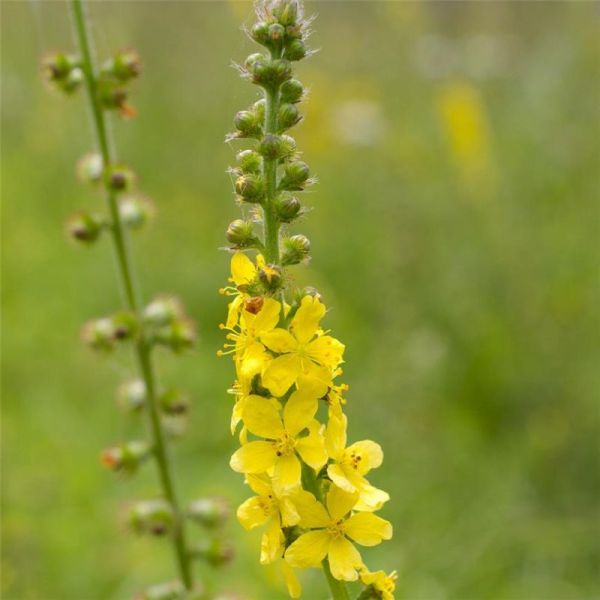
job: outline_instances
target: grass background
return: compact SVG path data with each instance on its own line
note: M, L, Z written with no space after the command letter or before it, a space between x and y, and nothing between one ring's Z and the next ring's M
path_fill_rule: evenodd
M305 121L297 130L298 144L321 183L304 198L315 209L295 230L311 237L315 256L309 267L295 269L299 284L316 285L332 308L327 323L348 346L345 378L351 387L348 406L351 439L374 438L383 445L387 459L371 479L393 497L381 514L395 523L395 539L362 554L371 567L399 570L398 595L411 600L474 599L541 600L591 599L600 597L599 341L598 8L594 3L515 3L317 2L308 7L319 14L312 43L322 51L298 67L299 77L312 88ZM74 181L74 162L93 147L83 96L67 99L48 92L38 78L39 55L47 48L73 48L66 2L3 2L2 6L3 343L3 597L9 600L84 600L127 598L144 585L173 577L170 549L165 542L135 538L126 533L118 514L127 499L151 496L157 491L153 468L130 480L120 480L99 467L100 448L140 434L142 424L117 412L114 387L132 372L127 351L102 361L81 347L77 334L82 321L114 311L120 301L109 243L81 250L64 241L63 220L80 207L102 207L102 198ZM94 29L101 57L125 45L139 49L146 71L133 92L139 118L113 124L121 157L138 170L142 189L155 199L159 215L151 229L135 237L135 257L145 295L172 290L183 297L201 332L199 349L179 360L160 353L159 368L163 382L179 382L192 392L194 407L187 437L172 450L181 497L222 493L235 505L249 494L227 463L236 441L228 435L230 362L216 359L226 302L215 291L227 280L228 256L219 250L227 223L237 216L226 171L234 152L222 142L235 112L254 101L258 91L238 78L229 63L255 50L238 29L250 17L251 4L239 2L91 2ZM208 586L258 600L285 598L278 573L258 566L258 535L247 535L233 519L227 533L238 549L234 565L208 578ZM326 599L323 576L315 570L303 576L307 599Z

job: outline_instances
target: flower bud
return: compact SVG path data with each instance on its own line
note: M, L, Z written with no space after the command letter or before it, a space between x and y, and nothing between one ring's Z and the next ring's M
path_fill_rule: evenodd
M292 161L284 165L284 174L280 182L280 188L284 190L297 191L302 190L306 184L310 174L308 165L302 161Z
M267 264L259 271L258 276L260 281L268 292L273 292L279 289L283 283L282 272L279 266L272 264Z
M152 448L147 442L141 441L130 441L114 447L103 450L101 454L101 461L104 466L114 471L122 471L128 473L132 473L136 471L143 462L149 458L152 453Z
M95 184L101 181L103 173L103 163L102 156L98 153L89 153L85 155L78 161L76 169L77 176L82 182Z
M196 338L196 332L194 322L186 318L176 320L169 325L159 330L155 335L155 341L160 344L169 347L174 353L180 353L187 349L191 348L195 344Z
M270 46L277 47L282 43L285 36L285 27L278 23L274 23L269 26L268 31Z
M279 107L278 118L279 127L280 131L284 131L292 127L298 123L302 118L300 114L299 110L295 104L289 103L284 103Z
M213 567L216 568L231 562L234 556L234 550L232 545L218 538L205 539L193 546L190 551L192 557L204 560Z
M135 115L135 110L131 106L127 104L128 93L124 87L119 87L113 80L99 80L98 83L97 91L101 106L106 110L117 110L123 117L131 117Z
M179 581L174 581L154 585L141 592L135 596L134 600L183 600L189 598L183 584Z
M298 3L294 0L275 0L271 6L271 13L278 22L284 26L294 25L298 18Z
M132 194L119 199L119 212L122 224L134 230L140 229L153 217L155 210L154 206L148 198L140 194Z
M218 497L207 497L195 500L190 503L187 509L187 516L192 520L210 529L212 529L223 526L230 514L230 509L228 504L224 498Z
M300 81L296 79L290 79L283 83L281 87L281 101L284 103L297 103L301 100L304 93L304 89Z
M163 412L169 415L180 415L188 413L190 403L189 398L182 390L175 388L170 388L160 394L158 399Z
M142 409L146 402L146 389L143 380L139 379L134 379L124 383L119 386L117 394L117 400L120 407L126 412L138 412Z
M115 340L120 341L130 340L136 336L139 330L139 326L137 318L134 313L127 311L122 311L112 316L111 318L113 325L113 336Z
M275 208L278 219L281 223L290 223L300 215L301 209L301 203L297 198L288 193L284 192L275 199Z
M299 234L286 239L283 241L284 249L282 256L282 264L286 266L298 264L309 257L310 249L310 242L306 236Z
M270 42L269 24L263 21L255 23L250 32L250 35L253 40L261 45L268 46Z
M266 134L257 147L258 152L266 159L269 160L279 159L290 154L290 146L288 141L281 138L281 136L274 134Z
M254 235L254 226L252 222L238 219L229 224L226 234L227 240L229 241L233 248L238 249L250 248L254 247L259 243L259 239Z
M242 172L245 173L260 173L262 165L262 158L258 153L252 150L243 150L236 155L236 159Z
M154 326L163 326L171 324L177 319L183 317L184 313L183 306L179 298L169 295L161 295L153 299L144 309L142 315L144 323Z
M141 74L142 66L139 54L133 49L120 50L112 59L106 62L102 68L101 73L114 78L124 83L136 78Z
M76 241L86 244L92 244L97 240L106 224L105 218L100 215L83 211L71 216L67 221L66 226L69 236Z
M291 78L292 70L289 61L282 59L278 59L270 60L262 55L258 55L262 58L253 58L250 62L246 61L246 66L251 79L255 83L263 87L268 88L276 87L285 81Z
M262 179L259 175L251 174L243 174L236 179L235 186L236 193L245 201L251 203L256 203L261 201L264 195L264 184Z
M80 86L84 79L83 72L80 67L80 62L78 58L71 55L58 51L45 56L42 62L42 71L45 79L66 93L72 93Z
M131 189L135 181L135 174L130 168L123 165L114 165L110 167L109 174L109 181L108 181L110 188L116 191L125 191Z
M263 125L266 113L266 101L263 97L255 102L252 106L252 110L254 113L258 122Z
M133 505L129 512L129 524L136 533L140 534L145 533L149 533L157 536L164 535L172 529L174 521L174 517L172 507L166 500L160 499L141 501Z
M291 61L297 61L301 60L306 57L307 53L306 47L304 43L301 39L292 39L286 44L285 51L285 58Z
M84 342L94 350L109 352L113 350L115 341L114 332L114 325L111 318L103 318L90 321L84 324L81 332L81 336Z
M257 117L257 115L253 112L244 110L237 113L234 118L234 125L237 131L236 136L241 138L244 137L248 138L260 136L262 131L261 122Z
M70 94L76 91L80 86L84 80L84 75L82 69L77 67L72 69L65 79L60 82L60 87L65 93Z
M267 57L261 53L253 53L247 57L244 63L245 68L250 71L257 65L263 63L263 64L268 61Z

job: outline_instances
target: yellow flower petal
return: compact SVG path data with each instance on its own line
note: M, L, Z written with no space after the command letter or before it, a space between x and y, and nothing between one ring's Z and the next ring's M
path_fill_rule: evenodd
M257 496L255 496L248 499L239 506L236 513L238 520L245 529L249 530L264 524L271 514L268 505L265 504L264 500Z
M300 515L294 503L287 495L279 499L279 507L281 518L281 522L283 527L288 527L293 526L299 523L300 519Z
M363 563L359 552L350 541L343 537L332 540L330 544L328 557L331 570L333 577L339 580L352 581L356 581L358 577L357 569L361 568Z
M302 589L299 581L294 571L285 560L281 562L281 567L284 579L287 587L288 593L291 598L301 598Z
M383 461L383 452L380 445L373 441L369 440L364 440L355 443L349 446L344 453L347 458L356 457L357 471L359 474L363 475L372 469L380 466Z
M335 485L343 490L351 494L357 492L356 486L349 480L344 471L340 465L335 463L328 466L327 471L328 475Z
M256 277L256 267L248 257L243 252L236 252L233 256L231 262L231 274L233 282L238 286L250 283Z
M268 496L273 493L272 490L271 480L267 474L247 474L245 480L245 481L254 493L260 496Z
M285 329L278 328L265 333L261 337L262 343L275 353L288 353L297 350L298 344L295 338Z
M263 306L254 319L252 326L256 335L259 336L262 334L275 328L279 320L281 309L281 304L270 297L264 300Z
M276 439L282 436L284 433L283 423L278 410L272 401L264 397L252 395L248 397L245 403L242 414L244 422L249 431L258 436L270 439Z
M239 313L243 304L243 299L242 295L237 295L228 306L228 315L226 323L226 328L231 329L238 323Z
M359 500L355 507L357 511L375 511L380 509L390 498L389 493L368 484L360 488L360 493Z
M392 537L393 529L390 522L375 515L369 512L363 512L352 515L345 523L345 530L348 536L360 544L366 546L374 546L378 544L383 540L388 540Z
M301 305L291 322L290 328L293 334L301 344L305 344L313 338L317 331L319 326L319 322L326 312L326 308L317 298L310 296L305 296L302 300Z
M321 426L317 421L313 421L310 427L310 431L309 435L298 439L296 443L296 449L306 464L318 471L327 462L328 456L325 447L325 440L320 430Z
M325 436L327 451L330 457L337 461L341 459L346 445L347 437L346 433L347 425L347 416L340 412L339 416L334 414L329 419Z
M330 336L322 336L309 343L306 347L306 354L317 363L327 366L333 369L337 367L342 361L343 354L345 349L344 345L336 339Z
M302 489L290 496L300 516L300 520L299 524L303 527L308 528L315 528L319 527L324 528L329 525L331 519L324 506L312 494Z
M273 478L273 485L276 491L286 491L299 485L301 480L301 465L299 459L293 454L278 457L275 463Z
M285 540L284 536L279 525L279 519L272 518L261 540L261 549L260 564L268 564L276 560L281 556L283 549L283 544Z
M289 546L285 554L285 559L291 567L302 568L318 566L328 553L330 542L330 536L323 530L306 532Z
M276 460L276 452L272 443L265 441L252 441L244 445L235 452L231 458L230 465L234 471L242 473L261 473L266 471L274 465Z
M237 366L237 370L240 376L249 380L257 374L262 372L266 366L271 361L271 357L266 351L263 345L257 342L253 342L242 353L241 358L238 362Z
M329 513L332 519L336 521L344 517L355 505L359 496L358 492L351 494L344 491L335 485L331 485L326 500Z
M317 399L309 396L303 395L298 392L294 392L290 397L284 407L283 414L283 420L286 430L290 435L295 436L309 425L318 409L318 403Z
M301 370L301 359L295 354L286 354L278 357L272 360L267 367L262 377L262 383L273 395L279 397L283 396L296 380Z
M322 398L327 394L328 386L322 379L309 375L302 374L298 377L297 384L297 390L299 394L309 397L312 397L318 399Z

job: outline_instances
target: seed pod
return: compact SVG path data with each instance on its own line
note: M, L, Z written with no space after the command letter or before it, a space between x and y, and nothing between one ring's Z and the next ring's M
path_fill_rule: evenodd
M112 165L109 170L109 186L116 191L127 191L133 187L135 180L135 175L131 169L123 165Z
M264 195L264 183L262 179L259 175L251 174L243 174L236 179L235 186L236 193L245 201L251 203L257 203L261 201Z
M256 152L252 150L243 150L236 155L236 160L238 163L239 167L243 173L260 173L263 162L261 156Z
M300 81L296 79L290 79L283 83L281 87L281 98L282 102L295 104L301 100L304 93L304 89Z
M130 474L135 472L143 462L149 458L152 452L151 446L146 441L130 441L114 447L103 450L101 454L101 461L104 466L114 471L122 471Z
M280 189L292 191L298 191L304 189L310 174L308 165L302 161L291 161L284 166L284 174L280 182Z
M143 380L139 379L134 379L124 383L119 386L117 394L117 400L120 407L126 412L138 412L142 409L146 402L146 389Z
M102 319L91 320L84 324L81 332L81 336L84 342L93 349L98 351L109 352L113 350L115 345L114 326L113 322L111 318L100 318Z
M144 323L153 326L162 326L169 325L177 319L184 317L184 310L181 300L175 296L169 295L160 295L153 299L144 309L142 315Z
M187 516L192 520L202 525L207 528L212 529L222 526L228 518L230 514L230 509L226 499L219 497L208 497L195 500L190 503L187 509Z
M153 500L141 501L133 505L130 509L128 522L131 528L138 534L147 533L158 536L164 535L172 529L174 521L173 511L171 505L166 501L162 499L157 499Z
M278 116L278 120L280 131L284 131L294 126L301 120L301 116L299 110L295 104L289 103L283 103L279 109Z
M284 249L282 256L282 264L286 266L298 264L308 258L310 253L310 242L306 236L299 234L286 239L283 241Z
M205 539L193 546L190 551L192 556L206 561L210 565L215 568L219 567L232 561L234 554L234 550L232 545L223 541L219 538L213 538L211 539Z
M82 182L96 184L101 181L104 170L102 156L98 153L93 152L85 155L77 162L76 170L77 176Z
M184 392L177 388L170 388L160 394L158 399L163 412L169 415L182 415L187 413L189 409L190 403L189 397Z
M254 233L254 226L252 222L239 219L235 219L229 226L227 230L226 236L233 248L242 249L255 247L260 242Z
M301 214L301 203L297 198L286 192L282 192L275 200L275 208L278 219L281 223L289 223L296 219Z
M149 198L141 194L130 194L119 199L119 212L122 224L134 230L140 230L153 216L155 211L155 207Z
M76 241L90 245L97 241L103 229L106 225L106 221L103 216L93 213L82 211L71 216L67 221L66 228L69 236Z
M136 50L132 49L127 49L117 52L115 56L104 64L100 72L104 76L112 77L124 83L128 82L132 79L137 78L141 73L142 69L142 65L140 57Z

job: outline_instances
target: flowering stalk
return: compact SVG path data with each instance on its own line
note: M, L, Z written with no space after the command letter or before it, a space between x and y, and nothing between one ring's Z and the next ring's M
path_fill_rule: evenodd
M195 327L185 313L179 300L172 296L159 296L144 306L136 287L134 269L128 249L128 229L137 229L146 222L152 211L150 201L132 190L135 177L131 170L117 162L107 122L106 111L116 111L124 118L135 116L135 110L127 103L129 83L139 75L142 65L134 50L120 51L99 68L94 63L91 40L82 0L71 0L73 22L79 49L79 57L58 52L45 57L44 68L47 78L54 86L68 93L74 92L83 84L87 89L99 154L86 155L77 166L81 179L104 188L107 216L89 212L78 213L68 221L68 231L74 240L88 244L95 242L105 231L110 234L117 259L117 274L124 293L125 308L109 317L88 322L83 329L84 340L94 349L107 352L126 340L132 342L139 377L120 386L119 397L122 408L131 413L145 412L148 417L150 441L131 441L109 448L102 453L102 461L109 469L132 474L149 458L155 461L162 490L160 498L138 502L132 506L129 516L130 526L139 533L168 534L172 542L180 580L148 588L140 598L156 600L188 598L199 589L193 578L191 560L200 557L215 567L229 560L232 552L216 538L204 540L202 544L192 547L187 544L185 523L188 518L215 532L223 525L228 510L219 498L204 498L191 503L184 511L177 497L167 446L167 438L175 438L182 432L189 406L186 395L176 388L162 389L157 382L153 361L153 352L156 346L165 346L178 354L195 343Z
M226 140L251 139L254 147L238 152L236 167L232 168L237 198L245 217L231 222L226 233L232 253L230 286L221 291L232 297L224 326L228 342L219 354L232 354L237 377L232 390L235 400L231 422L232 434L239 430L240 447L229 461L233 470L242 473L255 495L238 507L237 517L247 530L264 525L260 557L261 564L279 562L291 597L301 597L301 587L294 568L319 567L323 569L334 600L349 600L345 582L360 580L365 585L360 598L393 598L395 575L368 571L354 543L370 547L392 537L392 524L374 514L389 498L387 493L372 486L364 476L383 462L381 446L367 439L347 446L347 418L344 412L346 385L335 382L341 371L345 346L319 325L327 310L316 289L293 290L286 268L309 261L310 241L303 235L288 235L286 228L305 212L295 194L313 183L307 164L299 159L295 141L287 132L302 119L297 106L304 96L303 84L293 78L292 63L311 54L306 45L309 23L298 0L261 0L256 4L257 20L249 36L268 51L250 55L239 69L242 76L262 88L263 96L248 109L235 114L235 129ZM245 252L257 251L254 262Z

